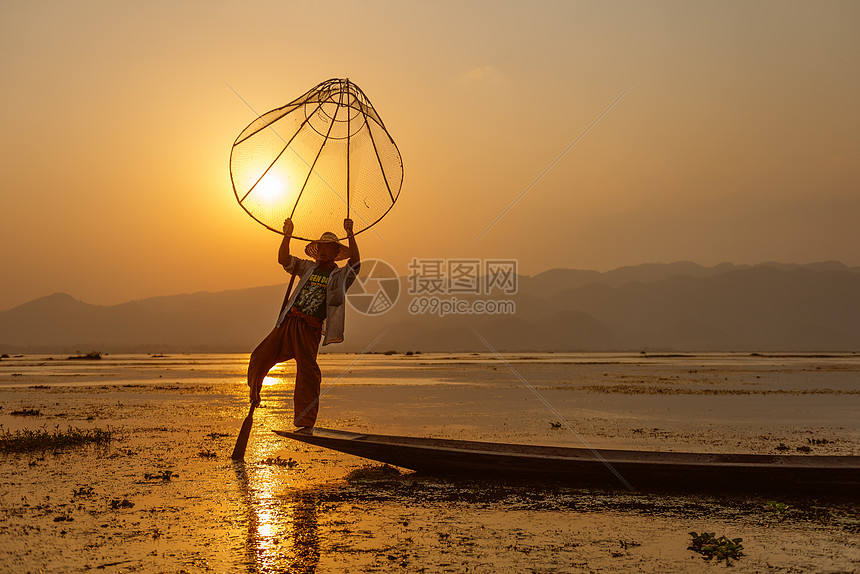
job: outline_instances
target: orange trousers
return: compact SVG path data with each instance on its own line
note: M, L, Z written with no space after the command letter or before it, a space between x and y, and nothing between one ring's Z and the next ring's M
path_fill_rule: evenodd
M263 381L272 367L279 363L292 359L296 360L296 374L294 394L294 424L298 427L313 427L318 414L321 379L321 372L317 362L317 356L321 334L321 322L297 311L292 308L283 323L272 331L252 352L249 363L247 380L253 395L259 396Z

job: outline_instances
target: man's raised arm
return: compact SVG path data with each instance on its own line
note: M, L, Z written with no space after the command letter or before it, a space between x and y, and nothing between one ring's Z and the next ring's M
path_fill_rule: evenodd
M350 255L348 263L351 267L356 267L360 262L360 255L353 231L353 221L348 218L344 220L344 228L347 234Z
M283 226L284 237L278 251L278 263L283 266L285 266L291 261L290 252L290 246L289 246L293 231L294 225L291 219L286 219Z

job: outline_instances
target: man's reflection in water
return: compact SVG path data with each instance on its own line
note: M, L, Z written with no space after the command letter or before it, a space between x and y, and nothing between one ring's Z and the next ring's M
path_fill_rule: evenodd
M319 544L318 519L318 495L316 491L294 491L286 504L291 511L292 517L292 548L294 557L291 566L291 571L299 573L314 573L320 557Z
M238 484L246 502L248 531L246 546L246 564L251 572L265 573L286 572L301 574L311 574L315 572L320 557L318 527L318 492L314 490L297 490L291 485L286 483L268 468L246 468L245 463L234 463Z

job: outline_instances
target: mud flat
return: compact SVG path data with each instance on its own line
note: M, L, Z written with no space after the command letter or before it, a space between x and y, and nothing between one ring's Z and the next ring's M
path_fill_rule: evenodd
M442 479L383 469L356 458L281 439L269 429L291 427L291 365L278 369L268 378L244 465L228 459L246 409L245 355L142 356L127 355L86 362L46 356L13 357L0 361L0 424L7 435L23 430L102 429L112 432L109 443L54 450L0 453L0 572L58 572L92 570L111 572L391 572L583 572L600 571L679 572L721 567L688 548L691 530L743 539L743 556L730 560L739 572L782 571L857 571L860 567L858 493L826 492L787 497L769 492L725 493L630 491L618 484L586 489L573 485ZM321 355L325 382L319 425L356 431L539 444L709 452L860 454L860 357L853 355L800 356L694 355L647 357L636 355L460 355L343 355ZM563 426L544 401L566 420Z

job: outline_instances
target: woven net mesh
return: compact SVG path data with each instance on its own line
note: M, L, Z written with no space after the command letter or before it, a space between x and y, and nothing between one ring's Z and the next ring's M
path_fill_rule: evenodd
M235 195L240 205L256 220L271 230L281 233L284 220L291 217L294 224L293 236L305 240L318 239L323 232L330 231L344 239L343 218L353 218L355 234L368 229L383 217L398 199L403 179L403 167L400 153L378 114L360 88L347 79L332 79L322 83L287 105L262 115L243 130L234 143L230 160L231 177Z

